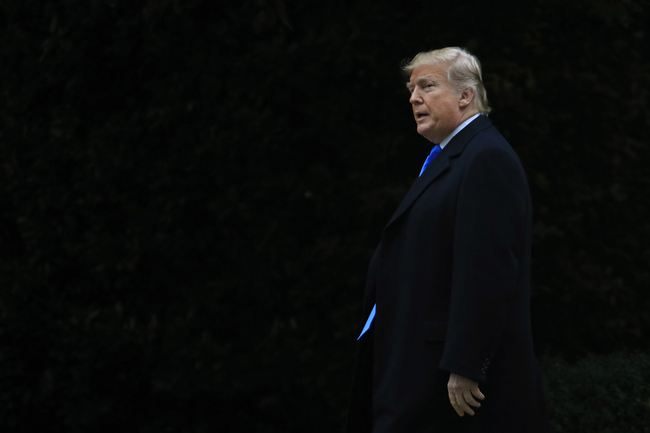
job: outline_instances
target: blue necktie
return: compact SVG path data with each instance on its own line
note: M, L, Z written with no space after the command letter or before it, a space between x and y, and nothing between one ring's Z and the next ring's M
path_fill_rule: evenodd
M431 152L424 162L423 166L419 175L420 176L422 175L428 166L431 162L438 154L441 150L441 146L437 145L435 146L434 146Z
M424 163L419 176L421 176L424 172L433 159L438 155L442 148L438 145L435 145L429 155L426 159ZM376 314L376 304L375 304L366 322L362 331L357 340L359 340L370 327L373 320Z
M369 329L372 322L375 316L376 312L376 305L375 303L372 310L362 331L357 340L359 340L364 333Z

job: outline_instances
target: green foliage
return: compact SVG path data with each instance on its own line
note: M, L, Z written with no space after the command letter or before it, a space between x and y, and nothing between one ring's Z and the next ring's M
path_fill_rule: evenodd
M557 358L549 358L542 364L547 384L547 395L553 429L558 433L588 432L599 433L650 433L650 355L643 353L627 354L623 352L617 352L607 356L590 355L574 363L570 363Z

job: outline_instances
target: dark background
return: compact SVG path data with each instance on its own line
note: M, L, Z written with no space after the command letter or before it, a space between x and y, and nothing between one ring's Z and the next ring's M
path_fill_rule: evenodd
M638 0L495 2L257 0L253 1L167 0L1 0L0 5L0 426L3 431L335 432L342 426L353 366L366 264L385 224L418 172L431 146L416 133L399 63L421 51L452 45L466 46L481 59L494 123L519 154L528 175L535 208L533 317L537 352L543 359L561 356L567 359L645 348L650 328L650 252L649 93L648 2Z

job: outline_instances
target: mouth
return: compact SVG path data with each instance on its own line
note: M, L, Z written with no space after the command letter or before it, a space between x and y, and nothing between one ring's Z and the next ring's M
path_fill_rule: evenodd
M416 122L417 121L424 119L424 118L430 116L426 113L415 113Z

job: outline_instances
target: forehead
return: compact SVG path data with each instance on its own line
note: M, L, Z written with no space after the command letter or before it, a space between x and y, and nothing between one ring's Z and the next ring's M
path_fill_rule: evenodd
M412 70L409 82L412 84L416 84L419 79L424 78L430 77L442 81L447 81L446 73L446 69L443 65L435 64L425 64L416 67Z

